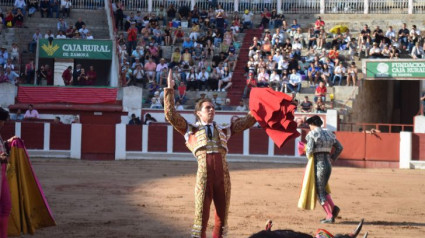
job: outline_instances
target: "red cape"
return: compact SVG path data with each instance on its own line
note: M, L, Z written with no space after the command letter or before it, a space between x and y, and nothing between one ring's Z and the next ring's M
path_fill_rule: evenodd
M296 105L292 104L292 97L284 93L275 91L269 88L252 88L250 95L250 99L249 104L251 113L257 121L279 148L288 140L299 136L300 134L297 130L297 125L294 121L294 112L296 108Z

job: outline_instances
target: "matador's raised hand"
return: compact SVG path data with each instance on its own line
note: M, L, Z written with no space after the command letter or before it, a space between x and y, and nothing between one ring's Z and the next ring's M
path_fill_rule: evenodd
M175 82L173 79L172 70L173 69L169 69L169 71L167 81L168 88L174 88Z

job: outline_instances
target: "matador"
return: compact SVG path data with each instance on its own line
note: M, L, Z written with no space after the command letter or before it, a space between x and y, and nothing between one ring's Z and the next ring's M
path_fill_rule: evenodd
M222 238L226 233L231 190L230 178L226 158L228 151L227 143L231 136L253 126L256 121L249 112L245 117L234 119L227 125L220 125L214 122L215 108L211 100L207 98L198 101L195 106L195 111L196 123L188 123L175 109L174 104L174 84L170 71L168 78L168 88L165 88L164 99L164 107L165 117L177 131L183 135L186 141L186 145L196 158L198 165L195 190L195 215L193 227L191 233L192 237L202 238L206 237L206 232L210 211L211 202L213 201L216 209L214 229L212 238Z

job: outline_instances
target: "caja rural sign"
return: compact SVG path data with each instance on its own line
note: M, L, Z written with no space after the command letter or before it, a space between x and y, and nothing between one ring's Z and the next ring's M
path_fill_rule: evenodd
M112 60L112 40L83 40L61 39L55 39L50 42L48 39L39 39L39 58L68 58L89 59Z
M405 60L383 61L379 61L371 60L373 61L366 60L365 66L364 70L366 71L365 78L368 79L384 79L388 78L395 79L425 79L425 61L417 60Z

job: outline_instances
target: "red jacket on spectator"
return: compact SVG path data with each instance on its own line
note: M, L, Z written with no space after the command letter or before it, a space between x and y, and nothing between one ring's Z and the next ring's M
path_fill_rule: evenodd
M72 75L72 68L71 70L67 69L63 72L62 77L66 86L71 85Z
M132 26L132 27L129 28L127 32L128 34L128 39L126 40L131 41L137 41L137 28L136 28Z

